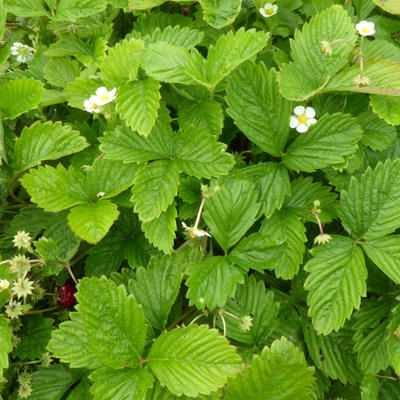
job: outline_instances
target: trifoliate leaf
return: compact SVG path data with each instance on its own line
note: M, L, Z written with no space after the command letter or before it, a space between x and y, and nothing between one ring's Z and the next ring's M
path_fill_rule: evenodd
M226 145L216 141L215 136L208 134L201 130L187 128L185 132L180 134L177 139L176 145L175 158L179 166L186 174L198 177L210 178L214 176L216 177L227 174L233 165L233 158L231 154L225 153Z
M100 368L91 373L90 378L94 382L90 390L94 400L117 400L115 399L131 400L144 399L147 392L152 386L154 378L147 370L142 368L134 370L126 368L122 369Z
M134 294L139 304L142 305L146 321L153 327L160 330L164 329L172 306L175 301L178 294L183 274L181 265L176 254L170 256L156 257L152 258L146 268L140 267L136 270L136 278L128 283L130 292Z
M160 106L160 99L161 97L159 92L160 84L158 81L151 79L145 79L128 83L121 87L117 92L116 107L117 112L130 128L142 135L148 136L155 124L157 116L157 112Z
M69 314L71 320L62 322L57 330L52 331L50 340L47 347L49 351L53 353L55 357L59 358L63 363L69 363L72 368L84 368L93 369L97 368L101 365L97 357L88 350L89 341L83 327L82 318L79 313L74 312Z
M338 114L326 114L315 124L310 127L308 131L298 136L293 143L291 143L283 157L283 161L288 168L298 171L310 172L330 166L340 167L345 165L346 161L356 152L358 142L362 136L362 131L360 126L356 119L347 114L336 113Z
M199 394L208 394L223 386L229 377L236 375L241 369L242 363L234 348L230 346L226 339L219 335L217 331L204 326L191 325L185 328L177 328L162 334L153 344L147 357L149 366L160 381L173 393L179 396L184 395L197 398Z
M348 189L341 193L340 207L338 211L342 223L346 230L355 238L372 239L376 239L393 232L400 226L400 209L398 206L400 199L400 160L393 161L389 160L383 164L379 163L374 170L368 168L364 174L358 179L352 177Z
M57 10L54 16L56 20L63 21L74 21L80 18L88 17L88 16L96 14L102 11L106 8L107 2L104 0L60 0L58 3Z
M218 256L208 258L203 261L188 266L186 272L189 276L185 284L189 287L187 296L190 300L190 304L196 305L200 309L206 307L210 310L214 310L217 307L223 307L229 297L233 297L238 283L244 283L243 272L233 266L225 257Z
M43 69L44 77L50 84L58 87L63 88L70 82L75 80L79 75L81 70L78 61L67 58L53 58L48 61L45 65Z
M78 291L76 295L78 302L76 308L81 316L84 329L89 340L88 349L101 360L102 364L111 368L119 369L124 367L135 368L139 366L144 345L147 328L144 322L143 310L137 303L133 295L127 295L125 287L121 285L117 287L113 282L104 278L100 279L94 277L81 279L78 285Z
M120 43L116 44L116 46L108 51L108 55L103 60L101 70L103 80L107 87L113 88L121 86L132 80L136 79L137 72L140 62L139 58L145 43L141 40L131 39L129 41L125 40Z
M208 24L217 29L219 29L232 24L236 18L239 13L241 6L241 0L200 0L200 3L203 9L204 18Z
M66 155L78 152L89 146L85 138L79 135L79 132L74 130L68 125L63 125L58 121L54 123L49 121L44 123L37 122L30 126L23 129L21 134L16 140L13 159L14 172L17 173L37 165L43 160L52 160L60 158Z
M102 239L107 233L116 219L118 218L119 213L117 205L108 200L101 200L95 203L87 203L81 204L76 207L72 208L68 217L68 222L72 230L77 236L90 243L96 243Z
M37 107L41 100L43 92L43 84L39 81L27 79L15 79L15 80L5 83L0 86L0 116L4 119L13 119L26 112Z
M254 143L266 152L274 156L280 157L288 139L290 131L289 124L292 111L292 103L282 97L279 91L277 80L277 72L273 69L268 71L263 63L255 64L248 62L240 67L237 71L232 74L228 82L226 101L229 107L227 111L241 131Z
M308 366L303 353L284 337L273 342L271 348L265 347L260 355L254 356L251 364L246 369L244 373L228 381L227 389L230 399L236 400L248 398L286 400L290 400L295 398L301 400L310 400L315 398L312 388L314 368Z
M167 160L159 160L146 165L137 173L132 191L132 200L135 204L135 212L139 214L139 218L144 222L148 222L160 216L162 212L165 212L177 194L179 182L179 169L176 162Z
M206 201L203 216L205 221L210 228L212 236L214 237L225 252L225 253L242 238L247 231L255 223L260 206L254 193L255 189L254 185L249 181L241 179L231 179L212 197Z
M336 331L344 325L346 319L350 318L354 308L358 309L361 302L361 297L366 295L366 285L367 271L363 254L360 248L349 237L335 236L330 242L311 250L313 257L305 266L305 270L310 273L304 284L305 289L309 292L307 300L309 307L309 314L312 318L313 325L318 332L326 335L334 330Z

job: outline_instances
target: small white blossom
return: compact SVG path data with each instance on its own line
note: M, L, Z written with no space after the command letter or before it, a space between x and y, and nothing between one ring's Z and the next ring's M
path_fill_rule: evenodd
M87 112L96 113L100 113L100 108L93 100L93 98L96 96L91 96L90 99L84 101L84 105L85 109Z
M6 290L9 286L10 285L9 281L4 279L5 280L0 280L0 291L2 290Z
M263 17L268 18L276 14L277 14L278 9L278 5L269 3L266 3L264 7L260 8L259 11Z
M311 107L306 108L302 106L297 106L294 110L295 115L290 117L290 128L295 128L299 133L303 133L307 131L309 127L317 122L315 118L315 110Z
M111 89L113 90L108 91L106 87L99 87L96 91L96 95L91 97L90 100L99 106L104 105L111 102L116 99L115 93L116 95L116 88Z
M193 227L188 227L183 221L182 224L183 228L189 232L190 237L195 238L205 236L211 237L211 235L207 232L203 230L198 229Z
M368 36L373 35L375 34L375 30L374 23L372 22L364 21L359 22L361 23L356 24L356 28L360 35L363 36Z
M14 42L11 48L11 53L12 55L17 56L17 61L23 63L25 63L33 58L33 51L35 50L30 47L19 42Z
M98 194L97 192L97 197L100 198L105 196L105 192L99 192Z

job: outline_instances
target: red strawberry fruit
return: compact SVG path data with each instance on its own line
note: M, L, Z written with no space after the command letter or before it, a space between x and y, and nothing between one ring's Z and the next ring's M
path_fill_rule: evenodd
M66 283L65 284L58 288L58 304L59 304L63 307L71 307L75 305L76 303L75 295L76 291L75 287L70 284Z

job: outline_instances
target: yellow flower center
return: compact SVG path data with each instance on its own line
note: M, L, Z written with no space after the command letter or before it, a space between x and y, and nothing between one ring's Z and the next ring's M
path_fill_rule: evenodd
M370 29L367 27L363 27L361 30L362 32L366 34L369 33Z
M304 114L300 116L298 116L298 120L300 123L301 124L306 124L308 120L308 117Z
M274 10L271 8L269 8L265 10L265 13L268 15L272 16L274 14Z
M103 94L98 97L102 100L100 101L107 101L109 98L108 94Z

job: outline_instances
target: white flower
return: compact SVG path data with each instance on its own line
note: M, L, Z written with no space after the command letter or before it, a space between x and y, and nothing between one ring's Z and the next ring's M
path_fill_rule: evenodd
M0 290L4 290L8 288L10 284L8 280L0 280Z
M100 107L94 102L94 98L97 96L91 96L90 99L84 101L84 106L86 111L89 112L96 113L100 113Z
M207 232L203 230L198 229L193 227L189 227L183 222L182 221L182 226L183 226L185 230L189 231L189 233L190 237L195 238L205 236L211 237L211 235Z
M297 106L294 110L295 115L290 117L290 128L295 128L299 133L303 133L307 131L309 127L317 122L315 118L315 110L311 107L306 108L302 106Z
M276 14L278 10L278 5L269 3L266 3L264 7L260 8L259 11L261 14L263 16L267 18L268 18Z
M91 96L92 101L97 105L99 106L104 105L111 102L116 99L115 93L116 95L116 88L114 88L110 91L108 91L106 87L100 87L96 90L96 94L95 96Z
M11 48L11 53L12 55L17 56L17 61L23 63L25 63L33 58L33 51L35 50L30 47L19 42L14 42Z
M375 34L375 30L374 23L372 22L364 21L359 22L361 23L356 24L356 28L360 35L363 36L368 36L373 35Z

